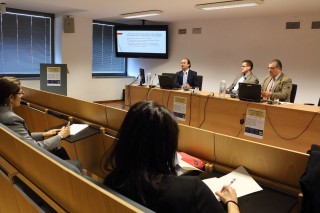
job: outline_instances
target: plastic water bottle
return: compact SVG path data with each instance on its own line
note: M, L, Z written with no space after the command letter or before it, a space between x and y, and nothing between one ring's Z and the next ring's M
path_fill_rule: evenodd
M151 80L152 76L151 73L147 73L147 75L146 84L149 85L151 84Z
M225 80L221 80L219 90L219 97L221 98L225 98L226 90L226 81Z

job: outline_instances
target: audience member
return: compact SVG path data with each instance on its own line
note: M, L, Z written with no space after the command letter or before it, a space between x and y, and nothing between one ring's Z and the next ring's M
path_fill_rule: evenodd
M253 65L252 61L250 60L246 60L242 61L241 69L241 73L238 74L231 85L227 88L227 92L232 93L238 93L239 85L239 83L243 83L258 84L259 82L258 78L252 73Z
M134 104L128 112L123 122L118 135L118 140L116 141L109 157L103 166L106 170L111 170L111 173L105 178L104 184L131 199L143 205L156 212L225 212L224 208L217 200L211 190L196 176L177 176L175 169L175 161L177 152L179 128L176 120L172 113L162 106L154 102L146 101ZM233 213L239 212L236 193L232 187L226 185L221 192L215 192L221 199L223 203L227 203L228 212Z
M280 60L276 59L274 59L269 63L268 67L269 75L265 77L265 80L263 81L262 88L262 97L265 99L269 99L273 100L275 99L279 99L279 101L290 102L290 96L292 88L292 79L284 74L282 71L282 64Z
M179 88L188 89L192 88L199 87L197 76L197 72L194 71L190 69L191 67L191 63L189 59L185 58L183 58L181 62L181 66L182 70L176 73L175 79L174 83L175 87Z
M56 155L61 158L65 160L70 159L67 153L64 148L60 144L60 140L70 135L70 127L63 127L60 129L53 129L46 132L40 132L30 133L24 120L24 119L19 116L13 112L13 108L20 106L20 102L22 97L24 93L21 87L20 81L14 77L2 77L0 80L0 122L5 125L10 129L18 134L26 140L36 143L40 146ZM47 137L51 138L45 139Z

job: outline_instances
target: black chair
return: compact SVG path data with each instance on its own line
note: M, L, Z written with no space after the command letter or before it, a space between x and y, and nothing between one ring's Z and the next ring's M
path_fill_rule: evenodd
M175 79L176 73L162 73L162 75L165 75L171 77L174 81Z
M199 87L199 90L202 91L202 87L203 77L202 75L197 75L197 79Z
M290 102L293 103L294 103L295 98L297 90L297 84L292 84L292 88L290 98Z
M319 99L318 106L320 106L320 97Z

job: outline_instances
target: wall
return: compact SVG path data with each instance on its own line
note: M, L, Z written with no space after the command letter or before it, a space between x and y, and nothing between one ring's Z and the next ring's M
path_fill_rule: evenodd
M316 16L308 16L294 17L294 21L301 21L301 29L297 30L286 30L285 25L287 21L292 21L293 17L276 17L232 19L220 20L212 21L208 20L193 22L175 23L170 26L170 56L169 60L161 60L139 59L131 60L132 66L135 70L139 67L134 64L143 64L144 68L149 72L159 74L163 72L177 72L180 68L180 61L182 57L189 57L192 63L192 68L200 74L204 76L203 86L203 90L208 91L218 91L219 83L222 79L226 80L228 85L232 83L237 72L240 72L241 61L244 59L251 59L255 65L253 71L257 76L261 83L267 74L267 67L270 60L277 58L281 60L283 64L283 72L291 77L294 83L298 84L298 89L295 103L312 103L317 104L320 96L320 85L318 81L320 80L320 30L310 30L311 22L320 20L320 15ZM192 28L197 28L202 27L202 35L191 34ZM178 35L178 29L187 29L187 35Z
M68 91L68 96L84 100L91 101L118 100L122 99L122 91L125 87L125 85L131 83L134 79L134 77L123 77L117 78L113 77L107 78L92 78L92 27L92 20L90 19L75 16L75 33L64 33L62 29L62 16L57 16L55 22L56 33L55 46L56 51L55 55L57 63L63 63L68 65L69 72L68 77L68 83L67 87ZM41 88L39 80L23 80L22 83L25 86L37 89ZM59 36L59 30L61 36Z
M316 81L320 80L320 30L310 30L311 22L320 20L320 15L309 16L248 18L219 20L213 21L209 20L174 23L169 26L170 34L169 59L128 59L128 73L132 76L137 76L140 67L155 75L164 72L175 72L180 70L180 60L184 57L191 58L192 68L204 76L203 91L217 91L220 80L225 79L229 85L240 70L242 59L251 59L254 63L254 71L261 83L267 74L268 61L278 57L283 63L283 72L292 77L294 83L298 84L296 103L317 103L320 96L320 84ZM75 16L75 33L62 33L61 45L62 55L62 63L67 63L70 71L68 78L68 96L90 101L113 100L121 98L123 88L134 80L134 77L128 78L91 78L92 42L92 20ZM292 20L301 22L301 30L285 30L285 23ZM39 81L22 81L23 85L39 89ZM198 35L191 34L192 28L202 27L202 34ZM178 35L177 31L181 28L187 29L187 35Z

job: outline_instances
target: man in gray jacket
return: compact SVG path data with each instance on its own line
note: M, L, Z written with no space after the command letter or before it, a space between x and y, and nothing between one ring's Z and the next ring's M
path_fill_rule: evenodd
M239 83L243 83L258 84L259 82L258 78L252 73L253 65L252 61L250 60L244 60L243 62L242 60L241 70L242 72L238 74L231 85L227 88L227 92L232 93L238 93Z

